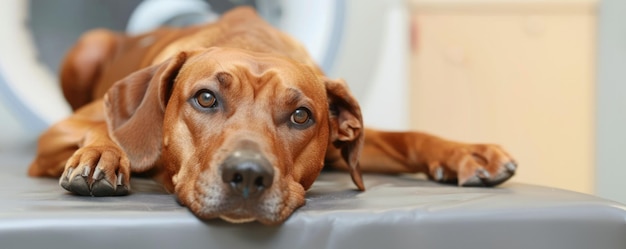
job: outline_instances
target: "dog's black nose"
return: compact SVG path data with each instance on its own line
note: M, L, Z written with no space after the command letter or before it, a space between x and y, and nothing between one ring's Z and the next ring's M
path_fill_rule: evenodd
M224 162L221 167L222 173L222 180L232 188L233 192L241 195L242 197L247 198L257 196L272 185L274 175L274 171L268 160L260 153L255 150L235 150Z

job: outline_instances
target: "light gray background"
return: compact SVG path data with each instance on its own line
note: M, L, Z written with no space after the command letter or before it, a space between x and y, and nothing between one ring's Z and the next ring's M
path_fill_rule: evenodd
M600 196L626 203L626 0L604 0L600 2L599 15L599 30L597 79L596 146L596 160L595 193Z

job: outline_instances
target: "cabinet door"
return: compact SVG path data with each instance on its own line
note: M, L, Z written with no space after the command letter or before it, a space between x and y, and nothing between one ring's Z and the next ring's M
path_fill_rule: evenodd
M412 58L411 73L411 89L412 127L437 134L447 138L471 142L488 142L499 143L509 150L520 163L519 171L513 181L523 182L564 188L588 193L592 191L593 167L593 145L595 38L595 19L592 13L558 14L473 13L451 12L440 11L435 13L414 13L413 19L417 32Z

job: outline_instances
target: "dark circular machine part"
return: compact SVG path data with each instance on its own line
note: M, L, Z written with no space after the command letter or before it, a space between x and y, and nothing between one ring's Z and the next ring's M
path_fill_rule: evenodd
M28 14L29 18L27 24L30 29L36 48L38 60L55 72L59 71L60 63L68 49L72 46L82 33L95 28L106 28L118 31L124 31L127 22L132 12L142 0L83 0L79 1L71 0L57 0L53 1L45 0L29 0Z
M62 58L68 50L83 33L94 28L106 28L121 32L125 31L130 17L134 10L143 0L57 0L53 1L47 0L29 0L28 27L30 28L38 55L38 60L48 67L52 72L58 72ZM239 5L247 5L256 7L255 0L208 0L211 10L217 14L221 14ZM192 18L169 20L165 25L174 26L185 26L194 23ZM275 14L281 8L273 8L270 14Z

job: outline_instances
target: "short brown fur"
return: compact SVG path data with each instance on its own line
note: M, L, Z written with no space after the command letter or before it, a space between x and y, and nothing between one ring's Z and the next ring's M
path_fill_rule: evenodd
M397 173L424 173L431 179L442 182L456 182L460 185L497 185L512 176L517 166L511 156L497 145L460 143L417 132L389 132L365 128L358 103L342 80L327 79L302 46L293 39L268 25L251 8L241 7L227 13L216 23L180 29L163 28L137 37L98 29L85 34L67 54L60 75L62 88L67 100L75 111L73 115L49 128L39 139L37 155L27 172L32 176L60 177L61 186L76 194L99 196L128 194L130 174L152 170L158 172L164 185L197 216L204 219L219 217L232 222L257 221L267 224L279 224L304 203L304 195L324 166L348 170L359 189L365 190L360 172ZM231 194L220 178L221 166L227 158L250 144L271 164L275 172L272 185L257 200L230 201L223 196ZM194 95L207 89L218 96L219 107L208 109L194 105ZM295 124L289 119L293 111L302 107L309 108L311 122L305 125Z

